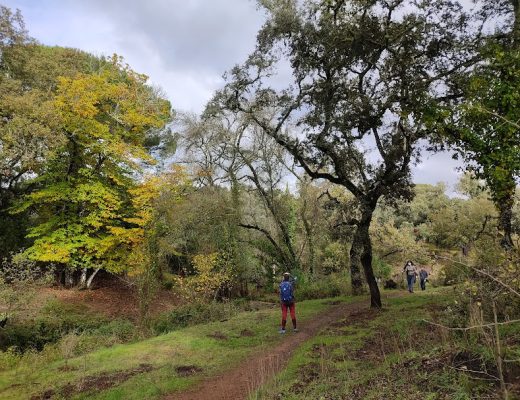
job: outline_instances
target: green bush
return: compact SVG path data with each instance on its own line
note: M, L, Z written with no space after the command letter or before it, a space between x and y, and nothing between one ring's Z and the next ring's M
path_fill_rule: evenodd
M162 272L161 282L162 288L168 290L172 290L174 287L176 282L177 276L177 275L166 272Z
M187 304L165 314L160 315L152 323L152 331L156 334L160 334L168 332L188 326L227 319L235 315L242 310L240 306L243 302L213 302L209 303L197 303Z
M133 323L127 320L115 320L98 328L91 331L85 331L80 333L72 332L60 339L58 343L62 349L67 347L72 356L78 356L105 347L109 347L118 344L130 342L138 337L138 331Z
M22 353L13 347L8 349L5 352L0 350L0 371L12 369L22 364L32 369L48 364L61 359L62 355L57 344L46 344L41 352L34 349L29 349Z
M133 340L136 336L136 327L131 321L123 319L117 319L104 324L95 329L91 331L86 332L94 336L112 337L116 338L118 342L127 342Z
M14 323L10 324L0 332L0 350L4 351L10 348L14 348L20 352L24 352L30 349L41 351L47 343L54 343L61 337L63 331L61 326L45 320L39 320L35 321L30 321L19 324Z
M298 301L310 299L316 299L341 296L351 294L350 285L350 280L348 275L344 273L336 273L338 274L333 274L321 276L302 276L297 282L295 286L295 296Z
M373 259L373 268L374 274L376 278L379 278L384 281L390 278L392 273L392 266L376 256L374 256Z
M12 348L21 353L31 350L42 351L47 344L57 343L63 337L69 334L82 334L93 337L93 343L97 340L103 342L105 338L110 338L110 342L127 342L135 337L135 327L129 320L108 320L104 317L87 312L85 308L52 300L43 307L37 318L30 320L12 320L5 328L0 331L0 350L6 350Z
M11 369L16 366L20 359L20 356L13 347L4 351L0 351L0 371Z
M332 242L324 249L322 255L323 259L321 263L321 269L322 273L327 275L329 274L338 273L343 270L347 268L349 260L348 253L345 248L344 244L337 242Z
M469 271L464 267L462 265L455 262L447 262L444 266L439 277L442 284L447 286L457 284L465 281L469 275L470 271Z

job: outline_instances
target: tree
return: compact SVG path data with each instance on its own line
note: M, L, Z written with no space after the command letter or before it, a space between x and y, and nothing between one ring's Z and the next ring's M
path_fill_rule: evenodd
M318 266L319 254L319 250L327 247L330 237L327 224L324 207L320 197L323 192L323 189L312 184L312 182L306 175L300 176L296 174L294 175L299 178L298 187L298 213L301 222L301 226L300 230L303 242L301 246L303 254L307 255L305 264L310 275L314 274Z
M40 174L48 161L54 156L57 149L64 143L65 137L57 126L58 118L53 105L54 97L58 82L58 76L72 77L79 72L85 72L97 63L94 57L77 50L43 46L39 44L27 34L20 11L12 12L8 7L0 7L0 197L0 248L4 255L29 245L30 241L24 238L29 223L31 219L29 214L11 215L8 210L16 199L31 190L30 180Z
M491 20L496 26L492 34L486 37L479 50L482 60L467 78L457 83L465 97L460 106L449 112L449 118L443 130L451 146L467 162L467 168L475 174L477 178L485 180L491 196L499 212L499 227L503 233L501 243L504 248L509 249L513 248L512 233L512 222L516 181L520 176L520 126L518 122L520 118L519 106L520 100L520 6L518 0L502 0L497 2L481 1L482 8L481 15L484 20Z
M467 197L471 199L477 198L485 193L486 189L485 182L476 178L473 174L469 172L465 172L461 177L456 185L456 189L458 193Z
M520 175L520 154L518 150L520 143L520 128L514 121L519 121L518 106L520 86L520 53L513 54L499 51L487 65L479 67L474 73L467 90L467 102L459 109L461 113L452 126L449 135L453 142L453 146L464 158L468 164L468 169L475 173L477 177L486 181L492 198L499 211L499 226L503 232L502 245L506 248L513 247L511 222L516 186L516 180Z
M125 227L112 228L112 233L118 235L121 244L127 254L126 258L120 261L126 265L126 270L136 283L139 306L139 319L141 328L148 329L151 304L155 297L165 271L171 249L166 249L162 242L167 231L169 221L166 220L162 205L166 198L169 206L183 202L191 186L185 170L177 165L173 165L170 170L158 174L145 177L142 182L128 190L131 197L131 218L125 218L125 222L131 224L132 228Z
M465 29L465 21L460 7L450 1L351 1L339 0L298 2L297 1L261 1L269 19L258 34L257 47L244 65L234 68L229 74L227 86L215 96L215 104L239 114L260 128L288 151L311 178L328 180L349 190L357 200L356 228L350 253L352 285L355 293L360 291L362 283L360 269L362 265L370 291L372 307L381 307L380 295L372 268L372 252L369 229L375 207L380 198L393 199L410 196L410 164L417 155L416 142L426 134L423 125L435 111L434 105L449 99L449 93L441 88L445 77L468 66L467 52L461 51L458 42ZM280 81L272 79L286 57L292 76L283 76L283 81L291 80L291 84L279 91ZM276 119L264 118L275 113Z
M239 153L243 160L245 167L244 175L247 180L254 185L256 194L263 204L274 225L271 229L262 228L257 221L244 221L240 223L241 227L262 233L275 248L282 268L293 271L299 267L300 257L296 248L295 238L296 230L295 211L296 205L293 197L287 189L283 191L280 186L284 185L284 178L287 172L283 160L286 155L283 150L273 142L272 138L259 129L254 129L249 138L242 136L237 144ZM248 142L249 146L244 145Z
M213 115L207 113L198 121L192 118L185 123L184 143L191 162L197 165L195 175L202 185L211 185L230 186L229 194L232 201L229 213L233 215L235 225L252 232L254 236L261 237L254 246L268 256L274 263L291 270L299 266L299 258L295 240L295 204L291 194L283 191L284 180L288 172L284 160L287 154L271 138L259 129L228 113ZM252 197L261 202L263 209L259 214L257 208L242 210L240 198L244 197L244 192L249 192ZM231 230L234 236L229 238L231 243L238 241L243 235Z
M92 74L81 73L72 78L64 77L60 78L53 103L54 113L57 117L58 133L64 136L63 143L35 181L36 189L25 196L23 202L16 207L18 212L30 209L37 212L38 223L30 229L29 236L36 240L26 252L32 260L58 263L70 270L83 269L83 283L87 283L86 270L93 267L95 274L100 268L117 273L125 268L125 230L133 229L130 208L131 194L128 190L135 185L132 175L140 170L140 162L152 162L144 146L147 135L152 131L163 127L170 117L170 104L146 84L146 76L135 73L117 57L101 62L101 69Z
M2 60L4 48L26 43L31 40L30 39L26 30L24 21L22 16L20 10L13 11L6 6L0 5L0 61Z
M18 195L26 189L24 184L29 176L38 175L43 167L65 141L65 137L58 127L59 118L54 105L54 98L60 76L71 78L80 73L89 73L100 66L101 60L84 52L78 50L40 45L26 33L24 21L18 9L14 14L9 8L1 6L0 11L0 70L2 74L0 81L0 208L5 207L13 197Z

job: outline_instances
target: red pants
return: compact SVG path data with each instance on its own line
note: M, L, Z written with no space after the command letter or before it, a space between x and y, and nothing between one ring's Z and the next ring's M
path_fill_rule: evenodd
M282 328L285 329L286 322L287 318L287 311L289 308L291 318L293 325L294 328L296 328L295 304L296 303L290 303L292 304L288 305L281 303L282 313Z

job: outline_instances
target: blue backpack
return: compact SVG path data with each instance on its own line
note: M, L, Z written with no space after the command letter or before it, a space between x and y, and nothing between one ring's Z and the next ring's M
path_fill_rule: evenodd
M294 303L293 287L290 281L283 281L280 285L280 298L283 303L287 305Z

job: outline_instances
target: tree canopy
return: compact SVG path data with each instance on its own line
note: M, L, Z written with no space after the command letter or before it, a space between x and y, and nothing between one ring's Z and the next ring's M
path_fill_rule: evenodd
M450 98L449 90L440 90L447 76L457 73L470 66L472 61L462 44L467 22L461 7L449 1L421 2L393 1L313 1L304 3L281 1L261 2L268 14L268 20L258 35L257 47L244 65L234 68L229 75L229 83L214 99L221 107L242 114L287 150L312 179L324 179L347 188L358 200L357 231L351 251L352 286L356 289L361 287L360 268L362 264L372 296L372 306L380 307L379 294L371 266L371 248L368 230L377 201L384 195L388 200L409 197L411 185L410 164L418 155L417 142L426 135L425 123L435 116L436 107ZM272 75L283 69L283 59L289 60L290 85L280 89L273 84ZM274 119L264 117L274 114Z

